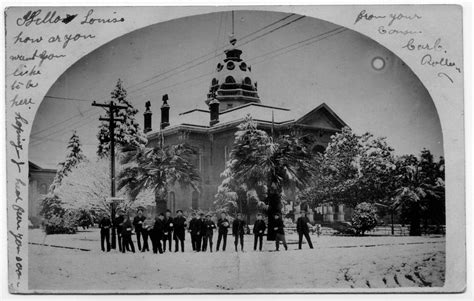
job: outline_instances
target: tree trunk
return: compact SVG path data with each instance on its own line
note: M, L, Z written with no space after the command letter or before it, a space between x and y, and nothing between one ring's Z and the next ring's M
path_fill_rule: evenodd
M421 236L421 222L420 209L417 205L413 205L411 209L410 220L410 236Z
M268 208L267 212L268 218L268 225L267 240L270 241L274 241L276 238L276 234L274 230L274 227L275 221L274 217L276 213L281 214L281 194L277 192L273 192L271 193L269 192L267 199ZM282 218L284 217L279 217Z

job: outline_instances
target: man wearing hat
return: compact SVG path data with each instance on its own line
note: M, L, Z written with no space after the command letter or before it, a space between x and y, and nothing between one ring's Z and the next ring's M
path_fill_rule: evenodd
M283 244L286 251L287 250L288 250L285 237L284 226L283 220L281 218L279 213L275 213L274 218L274 230L276 234L275 245L276 243L276 251L279 251L279 244L281 240Z
M302 244L303 236L304 236L309 245L310 249L313 249L313 245L309 234L309 226L310 222L307 216L306 217L306 212L305 210L301 210L301 215L297 220L297 232L299 237L299 241L298 243L299 249L302 249Z
M218 235L217 246L216 251L219 251L220 244L223 239L223 249L221 250L225 251L228 232L228 228L230 227L230 224L227 218L227 214L224 212L222 212L219 219L217 223L218 229Z
M117 242L119 247L119 251L122 252L123 245L122 238L123 227L124 217L124 212L123 210L119 210L117 214L119 214L118 215L115 220L115 225L114 225L117 231Z
M109 252L111 248L110 243L110 233L111 221L109 217L105 215L104 215L99 224L101 239L101 248L104 253L106 249ZM106 243L106 248L104 246L104 240Z
M186 220L184 216L183 218L183 212L182 210L178 210L176 211L177 215L173 220L174 228L173 237L175 241L175 252L179 252L178 244L178 240L180 243L181 247L181 251L184 252L185 229L186 225Z
M135 250L133 242L131 236L132 238L132 232L133 228L132 227L132 223L128 215L129 214L125 214L122 229L122 242L123 244L122 248L122 252L125 253L125 250L134 252L135 254Z
M133 224L135 231L137 239L137 246L139 251L142 251L141 240L142 235L145 240L145 238L143 232L143 224L146 218L143 214L143 209L141 208L139 208L136 215L133 220Z
M253 230L254 238L254 251L258 250L257 249L257 244L259 241L259 251L262 251L263 238L266 227L265 221L264 221L261 213L257 213L257 218L254 224Z
M196 221L196 231L197 229L196 236L196 251L199 252L202 250L202 243L205 231L204 218L205 218L203 212L200 212L198 217Z
M156 217L155 218L155 222L152 229L151 230L151 236L153 252L155 254L159 251L160 254L163 253L162 245L161 244L161 240L163 239L164 229L164 215L165 214L161 213Z
M233 221L232 230L235 240L234 239L235 250L237 253L238 249L238 240L240 239L241 250L243 253L244 249L244 241L243 239L245 231L245 221L244 221L241 213L237 213L237 218Z
M194 212L192 212L191 216L191 220L190 220L188 229L190 233L191 237L192 249L196 252L198 251L197 248L198 232L200 231L200 227L198 224L198 220L196 217L196 213Z
M213 236L213 231L216 227L215 223L213 222L211 218L211 214L206 214L206 218L203 222L203 231L202 229L203 237L203 243L202 250L204 253L207 249L208 242L209 243L210 251L212 254L212 250L213 240L212 242Z
M163 246L163 250L165 253L166 249L166 243L168 240L169 244L169 250L171 253L172 247L171 248L172 243L172 234L174 229L173 228L174 226L173 219L171 216L171 212L170 210L166 210L164 221L165 227L164 226Z

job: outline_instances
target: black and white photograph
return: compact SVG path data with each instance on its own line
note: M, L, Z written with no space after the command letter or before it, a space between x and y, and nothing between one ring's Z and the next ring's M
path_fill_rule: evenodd
M457 6L416 6L276 7L15 7L6 9L6 100L9 279L10 292L49 294L134 293L174 294L219 293L410 292L461 292L465 286L465 238L463 96L462 34L453 34L463 23L452 21L453 28L437 33L430 23L440 16L459 21L463 10Z

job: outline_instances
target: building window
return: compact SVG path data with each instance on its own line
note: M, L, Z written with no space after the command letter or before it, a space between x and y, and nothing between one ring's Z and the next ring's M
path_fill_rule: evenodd
M210 85L215 86L218 84L218 80L215 78L212 79L212 84Z
M235 79L231 76L227 76L229 77L226 77L225 82L228 83L235 83Z
M39 193L43 195L47 194L47 185L43 183L44 184L41 184L39 189Z
M194 210L198 210L199 208L199 193L197 191L193 191L192 194L192 209Z
M232 62L228 62L227 65L227 69L229 70L233 70L235 68L235 64Z
M251 86L252 84L251 79L248 77L247 76L244 80L244 84Z
M169 194L168 207L169 210L174 213L175 211L176 213L176 207L175 194L174 192L170 192Z
M313 147L313 152L315 153L319 153L321 154L325 152L325 150L324 146L320 145L317 145Z
M245 62L242 62L239 67L242 71L246 71L247 70L247 66Z
M223 65L220 63L218 63L217 68L217 70L218 72L222 70L223 69Z

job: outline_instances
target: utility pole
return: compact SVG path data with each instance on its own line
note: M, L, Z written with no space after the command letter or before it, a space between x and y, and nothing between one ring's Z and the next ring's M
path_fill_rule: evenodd
M91 106L106 108L108 114L108 118L100 117L99 120L109 122L110 147L110 163L111 197L114 198L115 196L115 137L114 133L115 127L115 122L125 122L124 118L116 118L115 115L116 111L127 108L127 106L115 104L113 100L108 103L102 104L97 103L94 101ZM116 250L116 239L115 206L115 202L112 202L111 207L112 233L112 237L111 248Z

